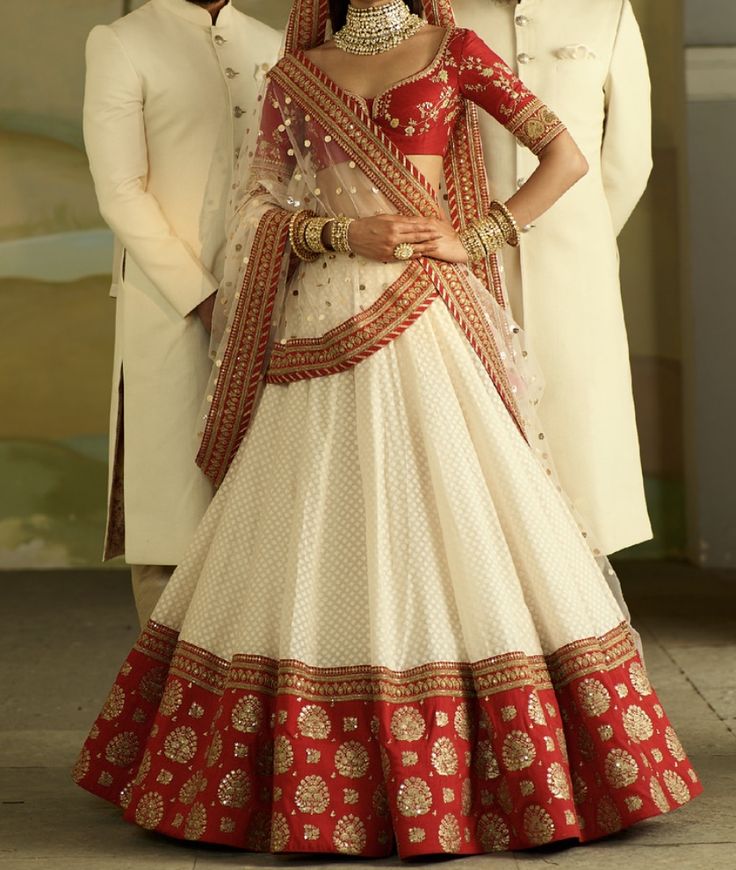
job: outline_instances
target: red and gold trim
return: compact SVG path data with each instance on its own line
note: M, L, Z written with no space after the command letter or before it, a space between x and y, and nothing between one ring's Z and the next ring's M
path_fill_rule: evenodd
M390 855L394 840L402 857L441 853L469 854L530 847L562 839L593 840L682 805L701 792L700 784L650 685L625 623L603 637L579 640L546 657L511 653L476 663L438 662L400 672L378 667L315 668L303 663L241 654L229 662L179 639L173 629L151 623L125 662L74 768L74 779L84 788L122 806L129 821L172 836L258 851L327 852L373 856Z
M328 17L328 5L327 0L294 0L286 29L285 36L284 50L288 53L312 48L324 42L326 33L326 25Z
M211 400L201 445L196 459L197 463L216 486L221 483L240 445L250 422L258 387L263 375L264 362L276 292L282 272L291 213L274 207L261 218L255 234L228 339L226 349L220 364L218 377Z
M519 111L510 118L506 128L526 147L537 155L566 128L557 115L539 99L535 98L531 101L521 105Z
M276 345L272 352L266 379L268 383L286 383L307 378L321 377L344 371L356 365L401 335L427 308L438 295L435 286L418 262L414 260L396 281L369 307L318 338L292 339Z

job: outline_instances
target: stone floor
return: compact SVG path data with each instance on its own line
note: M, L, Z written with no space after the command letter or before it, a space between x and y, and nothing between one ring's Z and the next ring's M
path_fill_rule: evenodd
M0 870L225 870L229 868L383 868L400 866L398 859L347 861L318 857L256 855L171 841L122 822L118 811L71 784L69 770L85 732L98 711L122 659L135 638L135 617L124 572L10 572L0 575L0 610L4 622L0 643ZM522 853L443 859L420 864L448 864L468 870L525 870L534 867L646 870L736 870L736 574L705 573L679 564L633 563L620 568L630 606L644 638L648 668L662 700L703 781L705 796L674 814L646 822L609 840L584 847L558 847Z

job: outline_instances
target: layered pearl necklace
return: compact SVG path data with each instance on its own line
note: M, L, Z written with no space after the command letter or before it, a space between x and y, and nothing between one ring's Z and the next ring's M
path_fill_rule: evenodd
M393 48L412 36L426 24L425 20L410 12L404 0L390 0L390 2L364 9L348 6L346 24L333 35L334 45L347 53L358 55L377 55Z

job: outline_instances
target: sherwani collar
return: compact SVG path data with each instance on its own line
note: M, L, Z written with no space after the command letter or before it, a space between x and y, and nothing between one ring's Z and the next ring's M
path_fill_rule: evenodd
M232 2L228 2L220 11L217 20L214 26L210 14L207 10L185 0L154 0L161 6L170 12L200 27L208 29L215 27L228 27L233 14Z

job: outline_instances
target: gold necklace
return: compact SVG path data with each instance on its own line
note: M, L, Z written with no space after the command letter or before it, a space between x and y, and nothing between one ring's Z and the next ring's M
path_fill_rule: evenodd
M427 23L424 19L410 12L404 0L392 0L378 6L361 9L352 6L348 7L346 24L333 35L335 46L348 53L358 55L377 55L393 48L412 36Z

